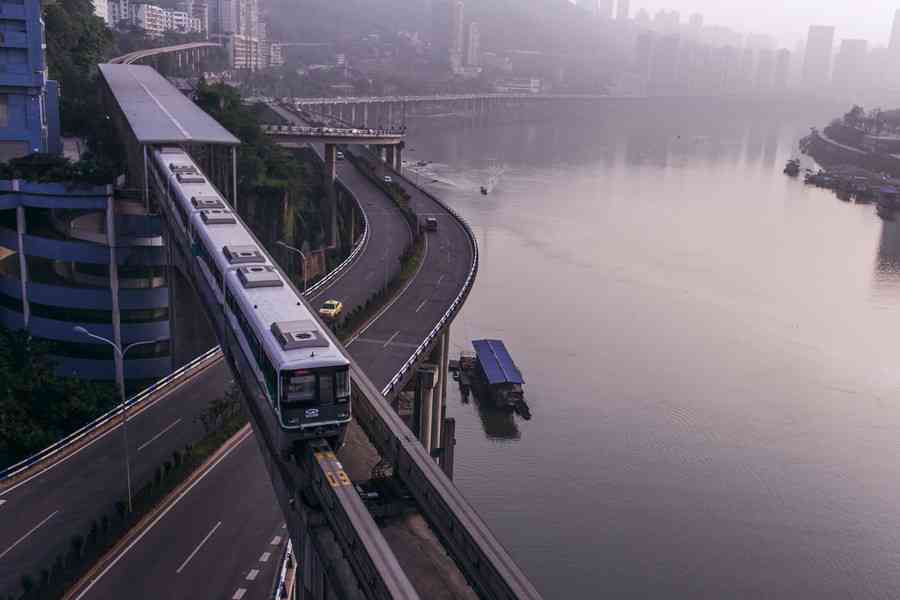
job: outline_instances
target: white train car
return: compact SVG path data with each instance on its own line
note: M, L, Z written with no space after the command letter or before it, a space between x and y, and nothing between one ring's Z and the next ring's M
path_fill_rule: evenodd
M269 429L274 431L283 446L301 440L325 438L340 445L351 417L349 360L331 340L316 317L302 301L295 289L286 283L266 252L188 155L179 148L164 148L154 152L152 170L158 186L166 186L160 202L168 202L167 212L190 244L193 265L206 281L219 310L223 311L226 325L233 333L245 362L249 366L260 392L257 398L266 400L266 406L257 403Z

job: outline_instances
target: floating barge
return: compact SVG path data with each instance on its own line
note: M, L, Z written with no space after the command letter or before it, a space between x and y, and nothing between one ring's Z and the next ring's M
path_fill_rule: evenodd
M513 409L526 419L530 418L530 411L524 400L523 386L525 382L521 372L512 359L503 341L485 339L472 341L476 354L475 369L476 375L473 379L473 384L482 388L484 395L488 397L499 407L507 407Z

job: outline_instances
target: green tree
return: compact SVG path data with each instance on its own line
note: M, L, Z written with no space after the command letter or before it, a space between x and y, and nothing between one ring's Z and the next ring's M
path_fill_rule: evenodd
M55 374L53 364L48 355L51 348L47 343L37 342L25 331L0 331L0 468L17 461L61 438L112 406L114 399L111 387L83 381L72 377L61 377Z

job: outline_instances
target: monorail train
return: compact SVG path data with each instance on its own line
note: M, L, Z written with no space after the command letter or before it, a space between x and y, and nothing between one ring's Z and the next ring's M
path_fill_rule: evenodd
M326 438L336 446L342 442L351 416L349 360L327 335L322 325L303 302L293 287L287 284L269 256L186 152L179 148L162 148L154 151L150 171L157 184L161 203L167 203L171 222L189 240L194 269L205 279L220 310L258 384L260 395L268 400L268 406L259 406L266 420L278 430L274 435L287 444L302 440Z

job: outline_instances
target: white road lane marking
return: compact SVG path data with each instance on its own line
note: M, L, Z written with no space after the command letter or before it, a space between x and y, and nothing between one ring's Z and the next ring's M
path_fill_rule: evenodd
M445 276L443 273L438 279L436 285L436 286L440 286L440 285L443 280Z
M0 499L0 506L1 506L7 502L6 500Z
M31 529L0 554L0 560L8 554L21 543L46 523L57 514L61 511L56 510Z
M271 553L267 552L265 552L260 556L259 561L260 562L268 562L269 558L271 557Z
M232 597L232 600L241 600L246 593L247 590L243 588L238 588Z
M387 348L394 339L399 335L400 331L399 330L396 332L384 343L383 348Z
M185 567L201 548L210 538L221 525L223 521L218 521L207 534L187 557L184 561L179 567L176 571L176 574L180 574Z
M139 452L152 443L157 440L169 431L180 423L182 419L179 418L167 427L162 430L146 442L138 447L137 450Z
M224 460L245 441L250 438L252 430L248 428L240 439L220 457L201 475L188 487L164 510L133 540L84 588L73 600L80 600L86 596L93 587L97 583L136 545L184 498Z
M422 301L422 302L417 308L415 312L417 312L418 313L425 305L428 301L427 297L426 299Z
M0 492L1 497L41 476L58 466L66 462L119 428L120 419L113 426L69 454L39 470L16 484L11 486ZM209 369L221 363L222 359L221 355L210 362L206 363L197 371L179 383L175 383L173 388L168 389L157 398L145 400L148 404L140 406L140 411L128 418L136 418L144 414L152 408L179 390L194 377L199 376Z
M246 580L251 581L255 580L259 573L259 569L253 569L246 575Z
M280 544L282 539L281 536L275 536L270 543L270 545L276 546Z

